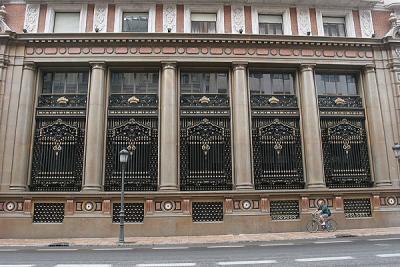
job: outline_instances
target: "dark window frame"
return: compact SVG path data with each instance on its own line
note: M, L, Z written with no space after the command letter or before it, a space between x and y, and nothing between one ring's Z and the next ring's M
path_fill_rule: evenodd
M296 93L295 88L295 84L296 76L294 72L290 71L280 71L282 72L274 71L250 70L249 73L249 89L251 94L270 95L295 95ZM274 80L282 80L282 88L279 93L276 87L274 91ZM262 88L262 79L268 79L270 88ZM252 88L252 78L258 79L258 89ZM261 78L254 77L254 76L262 74ZM276 78L276 75L280 75L282 78ZM284 86L287 85L288 87Z
M230 87L229 84L229 71L181 71L179 79L180 83L180 94L219 94L228 95ZM215 84L211 86L211 74L215 74ZM198 74L202 75L196 83L195 76L190 76L190 74ZM218 81L219 75L224 75L225 81ZM208 83L208 90L207 87L207 83L205 79L207 77L207 73L209 78ZM188 78L188 82L186 84L182 80ZM226 87L227 88L223 88L221 83L225 83ZM198 83L198 88L193 87ZM185 88L184 84L185 85L189 88Z
M56 95L60 94L67 95L87 95L89 88L89 71L43 71L41 76L42 80L41 81L41 88L40 95ZM75 92L70 90L69 93L67 89L68 83L68 75L71 75L76 73L77 77L76 84L76 88ZM62 91L57 92L55 88L55 74L61 75L59 74L64 74L63 87L64 87ZM51 80L46 82L46 75L50 75ZM84 80L79 81L80 78ZM50 85L50 88L46 87Z
M358 96L361 94L360 89L360 82L359 73L355 72L353 73L331 72L315 72L315 84L317 91L318 95L333 96ZM346 87L341 87L340 84L344 82L346 85ZM323 82L324 86L322 88L321 86ZM331 87L329 90L328 86L335 86ZM331 84L326 85L330 82Z
M122 20L121 31L124 32L149 32L149 18L150 20L149 12L123 12L122 15ZM133 25L129 26L130 28L132 26L133 29L126 29L126 28L128 25L125 24L125 16L128 14L132 14L130 15L137 14L137 17L140 17L139 14L142 16L145 14L147 15L146 26L145 30L143 25L142 24L143 29L139 28L141 27L137 28L133 27Z
M150 70L148 71L111 71L110 78L110 94L158 94L160 85L160 76L159 71L155 70ZM129 75L133 75L133 84L125 85L125 78ZM114 77L112 76L117 74L122 75L119 77L123 79L113 85ZM147 80L137 81L137 76L144 74L146 75ZM139 91L137 87L145 86L145 91ZM119 82L120 86L120 90L113 90L117 87ZM125 89L131 87L129 86L133 86L133 90Z

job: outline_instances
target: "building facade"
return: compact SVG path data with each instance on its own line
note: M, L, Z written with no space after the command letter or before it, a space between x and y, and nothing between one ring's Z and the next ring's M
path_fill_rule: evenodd
M128 236L150 236L251 233L303 231L318 200L322 198L332 210L339 229L397 226L400 222L400 184L398 164L391 147L399 141L400 116L400 2L376 0L335 1L293 0L219 1L59 1L5 1L0 10L0 233L2 238L41 237L116 237L118 230L122 167L118 152L125 147L129 152L124 186L126 191L126 232Z

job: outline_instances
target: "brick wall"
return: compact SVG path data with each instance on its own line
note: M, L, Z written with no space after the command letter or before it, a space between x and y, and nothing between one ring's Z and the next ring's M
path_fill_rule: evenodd
M372 11L372 18L374 26L374 30L377 38L381 38L390 30L391 26L389 21L390 13L391 12L385 11Z
M19 33L23 31L26 5L24 4L8 4L10 5L5 5L7 13L6 17L6 21L7 25L11 28L12 31L19 32Z

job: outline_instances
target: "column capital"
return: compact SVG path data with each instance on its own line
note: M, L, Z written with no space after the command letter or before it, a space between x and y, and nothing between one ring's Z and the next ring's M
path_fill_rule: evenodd
M308 63L304 63L306 64L300 64L299 69L300 67L300 72L309 71L313 71L316 65L317 64Z
M92 69L100 69L104 70L106 66L106 63L103 61L92 61L94 62L89 62L90 66L91 64Z
M161 61L162 67L163 70L168 69L176 69L177 67L177 62L173 61L163 61L162 63Z
M36 70L36 66L34 62L29 61L25 61L23 64L23 68L24 70L28 70L35 71Z
M232 62L232 64L233 70L245 70L247 68L248 64L248 62L244 61L236 61Z
M364 68L366 73L371 73L371 72L375 73L375 65L371 64L367 64L369 65L365 65Z

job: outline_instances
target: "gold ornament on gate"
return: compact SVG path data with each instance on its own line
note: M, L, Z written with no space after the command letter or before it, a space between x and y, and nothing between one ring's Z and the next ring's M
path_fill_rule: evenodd
M128 100L127 100L129 104L138 104L140 101L140 99L135 96L130 97Z
M60 97L55 101L59 104L65 104L63 105L68 104L69 100L69 99L63 96Z

